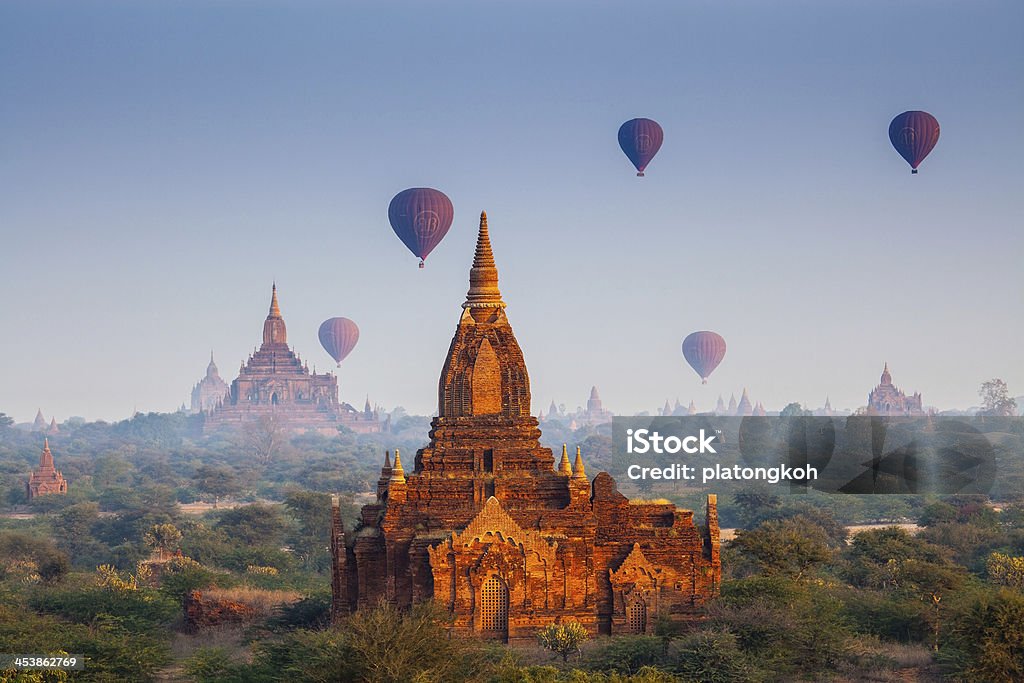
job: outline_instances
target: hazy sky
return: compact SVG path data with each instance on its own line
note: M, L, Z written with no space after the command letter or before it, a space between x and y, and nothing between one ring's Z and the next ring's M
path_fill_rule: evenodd
M175 410L203 374L211 347L227 382L259 339L274 278L293 346L321 370L332 364L315 337L321 319L345 315L360 324L361 341L340 372L341 398L428 413L436 407L436 381L465 296L479 210L486 208L508 312L531 372L535 412L554 400L574 408L596 383L609 410L653 410L668 398L707 407L745 386L771 410L790 402L861 406L887 360L897 384L942 408L976 405L980 382L1002 376L1016 395L1024 392L1021 340L1024 329L1024 2L1009 1L567 2L44 2L0 3L0 340L0 409L25 422L35 415L119 419L132 412ZM422 270L389 228L386 206L394 194L410 185L439 187L455 203L456 223ZM915 177L889 144L889 119L907 109L927 109L942 123L941 141ZM615 142L618 125L639 115L657 119L666 141L641 180ZM728 339L728 354L706 387L683 361L680 340L697 329L713 329Z

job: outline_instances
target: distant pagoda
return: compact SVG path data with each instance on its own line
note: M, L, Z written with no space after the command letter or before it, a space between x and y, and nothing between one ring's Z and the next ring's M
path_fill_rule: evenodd
M273 419L290 431L314 430L329 435L336 433L339 425L361 433L380 432L381 425L376 412L360 411L348 404L339 403L337 377L332 373L311 373L308 367L288 345L286 325L281 313L275 283L273 287L269 313L264 321L262 345L241 365L238 377L231 383L229 392L205 419L204 428L206 432L226 427L237 427Z
M230 389L226 382L220 377L218 369L214 361L213 352L211 351L210 358L205 377L198 382L193 388L191 396L191 413L212 412L230 393Z
M60 494L67 494L67 482L60 471L55 468L53 457L48 444L48 439L44 438L44 448L41 454L38 468L32 472L26 486L26 494L29 501L43 495Z
M868 395L868 413L874 415L897 416L921 416L925 414L922 405L922 395L918 392L908 396L893 383L887 363L886 362L880 378L880 382Z

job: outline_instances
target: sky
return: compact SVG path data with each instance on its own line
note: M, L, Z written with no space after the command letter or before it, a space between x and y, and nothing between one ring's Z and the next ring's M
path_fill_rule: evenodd
M227 382L258 342L275 279L292 346L320 371L334 365L316 341L321 320L347 316L361 327L360 342L339 371L340 398L429 414L436 408L437 379L465 298L479 212L486 209L507 311L530 370L535 413L554 400L573 409L598 385L606 408L627 415L679 399L705 409L745 387L771 411L792 401L847 409L862 405L887 361L896 384L942 409L977 405L979 384L996 376L1024 394L1020 345L1024 324L1024 40L1024 3L865 0L604 2L239 2L60 2L7 0L0 7L0 411L26 422L41 408L46 417L121 420L135 411L174 411L203 375L211 348ZM422 270L390 229L386 207L397 191L418 185L442 189L455 204L455 224ZM941 121L941 139L915 177L889 144L887 126L896 113L926 109ZM664 127L666 142L640 179L616 144L618 125L634 117L653 117ZM727 356L705 387L681 357L681 340L701 328L718 331L728 342Z

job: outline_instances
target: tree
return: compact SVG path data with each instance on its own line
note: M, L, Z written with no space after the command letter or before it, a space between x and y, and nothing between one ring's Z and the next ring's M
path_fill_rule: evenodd
M174 549L176 549L182 537L182 533L172 523L154 524L149 531L144 535L144 540L147 545L157 550L160 560L166 560Z
M807 571L832 559L831 539L825 530L805 518L795 517L787 519L766 521L753 530L737 530L737 536L730 546L750 558L766 576L781 575L796 579L802 578Z
M255 456L258 462L265 465L270 463L287 442L288 431L286 418L276 411L261 417L257 422L246 425L243 434L245 445Z
M220 519L216 524L216 528L225 531L230 537L251 546L279 546L286 527L285 522L277 507L257 503L234 508L223 513Z
M779 496L773 493L765 486L749 486L740 489L733 494L735 506L738 510L737 514L743 527L753 527L769 518L777 516L782 506L782 502Z
M590 635L583 625L575 621L571 621L561 624L549 624L537 633L538 641L542 647L562 657L563 662L567 662L569 655L574 654L581 655L581 645L589 639Z
M306 567L322 571L329 565L329 547L331 528L331 499L328 494L305 491L297 491L289 494L285 499L284 503L289 512L299 523L299 528L291 540L291 545Z
M214 497L214 507L217 507L220 498L238 491L237 479L233 471L227 468L208 465L202 465L197 469L193 479L198 490Z
M804 410L801 404L797 402L793 402L786 405L780 412L780 417L784 418L791 417L807 416L812 414L812 412L808 410Z
M1020 590L1024 588L1024 557L1008 555L993 551L989 556L986 563L987 574L993 582Z
M0 429L7 428L13 426L14 422L13 418L4 413L0 412Z
M991 683L1008 683L1024 680L1024 595L1006 588L996 593L983 594L966 609L960 612L954 620L950 635L950 645L960 656L953 659L958 663L964 680Z
M979 391L979 395L982 399L983 407L981 414L991 416L998 416L1011 417L1017 414L1017 404L1015 399L1010 397L1007 385L1002 379L994 378L983 383Z

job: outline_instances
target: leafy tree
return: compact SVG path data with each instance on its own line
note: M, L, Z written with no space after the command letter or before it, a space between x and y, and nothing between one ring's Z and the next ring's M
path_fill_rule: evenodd
M350 617L344 629L346 644L361 675L348 680L372 681L376 683L403 683L409 681L469 681L480 680L484 662L480 661L478 646L470 641L448 636L449 613L429 603L421 603L405 613L384 602L374 609L361 611Z
M780 412L780 417L784 418L793 417L808 416L813 414L812 411L805 410L799 402L793 402L786 405Z
M197 489L201 492L213 496L214 500L214 508L218 505L220 498L228 496L238 491L238 484L234 472L228 468L209 465L202 465L196 469L193 480Z
M587 656L586 664L588 668L602 671L628 675L637 673L645 667L662 663L665 656L665 647L662 638L646 635L631 635L611 638L603 643Z
M286 526L283 518L277 507L256 503L235 508L224 512L214 527L226 532L229 537L248 545L270 546L275 547L280 546Z
M1011 397L1006 383L1002 379L994 378L983 383L979 391L979 395L982 399L983 407L981 414L992 416L1016 416L1018 407L1015 399Z
M571 654L581 655L581 645L590 638L590 634L583 625L575 621L571 621L561 624L549 624L537 633L538 642L544 648L561 657L565 663Z
M166 560L173 550L177 548L182 538L182 534L178 528L172 524L166 523L153 525L144 537L145 544L155 549L159 555L159 559Z
M290 493L285 499L284 503L289 512L298 522L298 530L293 536L291 545L306 568L313 568L320 572L324 571L329 565L329 547L331 528L331 498L329 494L304 491Z
M1014 556L994 552L989 555L986 563L987 573L992 582L1020 590L1024 588L1024 557Z
M800 580L809 570L830 560L833 555L829 536L823 528L796 518L764 522L754 530L737 530L737 537L731 542L731 547L748 557L766 575L782 575Z
M0 430L13 426L14 422L13 418L4 413L0 412Z
M748 528L755 526L768 519L778 515L774 514L781 509L782 503L780 497L770 491L766 486L751 486L739 489L733 496L735 506L739 511L738 515L743 526Z
M982 594L955 618L950 634L949 643L953 652L945 656L953 662L964 680L988 683L1012 683L1024 680L1024 594L1004 589L998 592Z
M692 633L678 643L675 652L671 653L672 670L688 681L700 681L704 683L746 683L756 679L753 671L740 647L736 635L728 630L709 629Z

